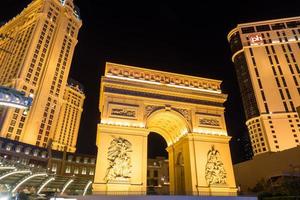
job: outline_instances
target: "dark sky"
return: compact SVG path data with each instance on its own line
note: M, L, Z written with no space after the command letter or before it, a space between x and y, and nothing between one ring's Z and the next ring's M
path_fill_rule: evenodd
M78 142L78 153L96 153L95 143L96 133L96 128L100 115L98 109L99 90L100 78L103 74L106 61L180 73L223 80L222 88L223 92L228 94L228 100L225 104L226 108L226 117L228 132L233 138L231 144L231 149L234 163L243 159L243 149L238 140L245 131L244 122L245 120L233 64L232 64L229 46L226 37L229 31L239 23L286 17L298 16L300 12L300 1L260 1L256 0L218 1L140 1L136 2L128 1L75 0L76 5L80 8L83 25L79 34L79 42L75 51L70 76L85 85L86 98ZM0 21L7 21L21 11L31 0L1 0L0 11ZM227 5L220 5L221 1Z

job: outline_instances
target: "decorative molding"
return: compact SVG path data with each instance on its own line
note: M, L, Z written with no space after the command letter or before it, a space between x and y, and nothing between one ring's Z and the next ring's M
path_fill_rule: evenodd
M156 83L175 85L182 86L189 88L196 88L209 90L214 91L220 91L220 87L221 81L210 79L201 78L187 75L183 75L174 73L159 71L140 68L117 64L111 63L106 63L106 67L105 76L109 75L117 77L123 77L135 80L148 81Z
M226 184L227 174L225 170L223 162L221 160L220 154L218 150L215 149L214 145L212 145L210 150L208 151L207 158L207 162L205 168L205 178L207 182L208 185L215 185Z
M131 167L132 169L131 161L131 157L130 152L132 152L132 145L127 139L120 137L114 137L113 135L113 140L112 140L108 149L107 159L109 164L104 180L108 182L115 181L125 181L131 178Z
M209 101L197 99L188 98L184 97L173 96L160 94L146 92L142 92L130 90L116 88L108 87L105 86L104 88L104 92L118 94L133 96L144 97L148 98L152 98L164 100L182 102L187 103L191 103L201 105L206 105L219 107L223 107L223 104L218 102L213 101Z
M197 112L194 114L201 115L212 116L217 117L221 117L221 114L208 113L204 112Z
M172 109L178 112L190 123L191 121L191 115L190 111L186 109L174 108Z
M156 106L152 105L148 105L146 106L145 107L145 112L144 116L146 117L150 116L150 114L157 110L166 108L163 106Z
M139 107L139 105L126 103L119 102L115 102L111 101L109 102L108 103L108 104L113 105L113 104L116 105L126 106L133 107Z

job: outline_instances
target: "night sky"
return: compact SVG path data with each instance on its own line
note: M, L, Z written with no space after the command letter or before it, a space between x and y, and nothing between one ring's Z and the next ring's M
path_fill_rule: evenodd
M255 0L223 1L226 5L218 5L220 1L169 1L141 1L137 2L125 1L75 0L75 4L80 8L83 25L79 33L79 41L74 54L70 76L83 84L85 88L86 97L78 141L78 153L96 154L95 140L96 136L96 129L100 114L98 110L100 77L104 74L105 61L111 62L197 76L223 80L222 87L223 92L229 95L226 104L226 117L228 133L233 137L231 144L232 157L235 163L244 159L242 136L246 130L244 125L245 119L233 64L227 39L227 34L239 23L296 16L300 15L300 1L259 1ZM24 8L32 0L1 0L0 11L0 22L2 23L12 18Z

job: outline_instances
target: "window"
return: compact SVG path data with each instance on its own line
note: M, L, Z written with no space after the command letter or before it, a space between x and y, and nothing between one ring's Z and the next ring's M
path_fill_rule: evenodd
M272 29L273 30L277 30L284 29L285 28L285 24L283 23L275 23L277 24L273 24L271 25Z
M79 171L78 167L75 167L74 172L74 174L78 174L79 172Z
M261 26L256 26L256 29L258 32L269 31L270 29L269 25L259 25Z
M94 171L92 167L89 172L89 175L94 175Z
M288 99L291 99L291 97L290 93L288 89L285 89L285 91L288 97Z
M292 22L288 22L286 23L288 28L295 28L299 26L300 26L300 21L290 21ZM297 33L294 33L294 30L293 33L295 34Z
M261 91L261 96L262 94L263 101L266 101L266 99L263 91Z
M255 31L254 27L245 27L243 28L242 29L242 33L251 33L255 32Z
M70 166L66 166L65 173L70 173L71 171L71 167Z
M154 170L154 177L158 177L158 171L156 170Z
M83 167L82 170L82 174L85 175L86 175L87 170L86 167Z
M284 87L287 87L286 81L285 81L284 77L280 77L282 78L282 80Z
M51 172L52 170L52 172L56 172L57 170L57 163L53 163L52 166Z

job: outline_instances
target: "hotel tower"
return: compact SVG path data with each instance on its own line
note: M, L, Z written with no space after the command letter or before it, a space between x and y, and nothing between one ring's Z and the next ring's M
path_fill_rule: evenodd
M53 148L60 150L75 151L78 129L84 96L83 92L77 87L73 85L67 84L68 76L73 55L74 49L77 43L78 32L82 24L79 14L78 8L74 5L72 0L33 0L22 12L0 28L1 39L0 44L0 85L14 88L25 93L33 98L33 103L28 112L18 109L8 108L10 109L1 108L0 132L0 136L14 140L42 147L47 147L51 142ZM66 113L70 112L74 115L69 118L63 117Z
M233 54L232 59L235 66L238 81L246 117L246 123L250 135L254 156L263 153L280 151L300 145L300 127L299 118L296 109L300 104L300 17L288 18L240 24L228 34L228 40Z

